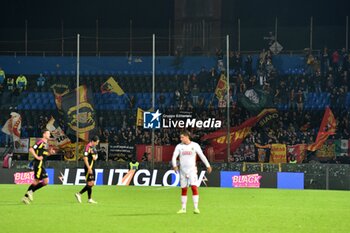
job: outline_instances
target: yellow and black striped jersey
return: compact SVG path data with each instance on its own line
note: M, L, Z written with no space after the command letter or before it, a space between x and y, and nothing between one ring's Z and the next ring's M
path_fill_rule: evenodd
M91 142L87 144L84 151L84 157L87 157L88 158L88 162L91 169L93 166L93 156L96 156L97 155L97 151L95 147L93 146Z
M45 141L41 139L39 140L34 144L32 148L34 149L35 153L39 156L43 156L44 161L49 154L48 151L48 143L45 142ZM34 160L36 160L35 157Z

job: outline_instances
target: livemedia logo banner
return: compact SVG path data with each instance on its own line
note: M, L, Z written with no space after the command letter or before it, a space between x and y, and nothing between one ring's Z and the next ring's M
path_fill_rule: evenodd
M174 114L170 114L162 113L158 110L155 112L144 112L143 119L143 129L150 129L173 128L207 128L207 129L211 128L218 129L222 127L222 121L214 118L198 119L192 116L192 113L188 112L182 112Z

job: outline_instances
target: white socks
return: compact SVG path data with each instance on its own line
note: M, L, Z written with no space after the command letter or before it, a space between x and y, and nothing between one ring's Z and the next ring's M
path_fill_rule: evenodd
M193 196L192 197L195 210L196 209L198 209L199 197L199 195L195 195ZM187 196L181 196L181 199L182 209L186 210L187 200Z
M181 199L182 209L186 210L187 200L187 195L185 196L181 196Z
M193 198L194 208L197 209L198 209L199 195L195 195L191 198Z

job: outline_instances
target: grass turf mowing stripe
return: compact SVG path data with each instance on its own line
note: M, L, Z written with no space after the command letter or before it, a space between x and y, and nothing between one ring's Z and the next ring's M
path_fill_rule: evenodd
M0 214L1 232L26 232L36 228L41 231L56 232L165 232L173 233L192 232L301 232L347 232L350 227L350 204L349 199L350 195L348 191L292 190L262 189L199 188L200 198L199 207L201 211L200 215L193 214L193 205L190 191L187 206L187 214L177 215L176 211L180 209L180 188L172 188L159 191L160 187L142 187L94 186L93 191L93 198L98 201L97 205L87 204L87 194L83 195L83 203L78 204L73 194L80 190L82 186L72 186L50 185L34 193L34 202L29 205L23 205L20 201L28 186L24 185L0 185Z

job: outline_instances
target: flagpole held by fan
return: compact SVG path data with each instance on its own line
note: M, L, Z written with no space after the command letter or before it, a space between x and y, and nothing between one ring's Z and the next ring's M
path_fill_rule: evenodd
M80 82L79 84L80 66L80 34L77 34L77 70L76 75L77 73L76 82L77 87L76 90L76 107L77 105L76 112L76 120L77 118L76 125L76 129L77 127L76 134L76 143L75 148L76 162L76 166L78 167L79 149L79 104L80 98L79 100L80 95L79 90Z

